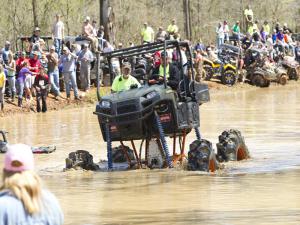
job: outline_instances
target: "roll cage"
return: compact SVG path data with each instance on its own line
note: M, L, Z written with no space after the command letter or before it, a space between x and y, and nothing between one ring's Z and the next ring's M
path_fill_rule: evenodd
M126 48L121 49L106 53L101 53L101 57L102 56L107 59L109 70L111 77L110 81L112 83L114 76L112 62L111 63L112 58L118 58L121 64L122 60L137 56L143 56L147 54L153 54L158 51L165 51L169 49L175 49L179 56L177 61L177 65L179 70L179 86L184 88L183 92L185 96L183 97L187 97L187 87L191 88L190 92L193 92L195 89L194 82L195 76L193 68L191 71L190 81L187 85L188 79L188 71L186 75L185 73L184 66L187 66L187 68L192 68L192 53L190 47L187 42L179 42L175 40L167 40L163 42L158 42L150 43L132 47ZM187 65L183 65L182 58L182 54L180 50L181 47L183 47L186 49ZM97 73L97 95L99 102L101 98L100 95L100 88L99 73ZM166 89L167 85L166 73L166 69L164 66L164 86ZM166 58L164 55L164 60L166 63Z

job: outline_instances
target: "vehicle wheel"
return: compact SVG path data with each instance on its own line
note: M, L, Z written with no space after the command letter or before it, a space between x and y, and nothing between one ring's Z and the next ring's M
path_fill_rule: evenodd
M279 84L284 85L286 85L288 78L286 74L284 74L280 76L279 80Z
M112 149L112 155L113 163L120 163L127 162L127 158L121 145L118 147L116 147ZM133 160L135 159L134 156L133 152L128 146L124 146L125 149L129 158L131 159L129 160Z
M235 72L231 70L229 70L225 71L222 75L221 80L224 85L226 85L231 86L235 84L236 80L236 74Z
M219 137L219 143L217 143L217 157L220 162L226 161L238 161L250 158L250 155L247 147L244 141L244 139L240 131L233 129L229 129L231 130L226 130L222 132L222 133Z
M203 68L205 71L205 75L204 79L208 81L213 77L213 68L212 67L208 65L204 65Z
M266 80L264 78L262 75L257 75L259 74L255 75L254 75L252 79L252 84L259 87L268 87L270 83Z
M213 172L217 170L219 167L218 163L216 159L216 156L212 147L212 143L207 140L204 139L200 140L196 140L190 144L190 150L188 153L188 162L187 169L193 171L204 171L209 172L209 171Z

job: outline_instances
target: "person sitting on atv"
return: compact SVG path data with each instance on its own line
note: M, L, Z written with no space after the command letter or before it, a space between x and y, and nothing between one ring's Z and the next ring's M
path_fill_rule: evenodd
M245 37L243 38L242 43L242 47L244 50L248 49L252 47L252 43L253 43L251 35L249 32L247 32Z
M126 63L128 62L124 63L123 62L122 74L115 77L115 78L112 85L112 92L119 92L128 90L134 88L139 88L141 85L136 78L131 75L131 67L130 63Z
M219 59L217 55L214 51L214 47L208 47L207 49L207 53L208 59L215 63L220 64L222 63L220 59Z
M152 75L149 80L149 84L162 83L163 83L164 79L164 67L165 63L164 56L166 60L165 72L166 72L167 85L171 87L172 89L176 90L178 86L179 80L179 71L177 67L171 63L170 62L170 57L169 57L167 52L162 52L161 55L160 62L160 66L154 69Z

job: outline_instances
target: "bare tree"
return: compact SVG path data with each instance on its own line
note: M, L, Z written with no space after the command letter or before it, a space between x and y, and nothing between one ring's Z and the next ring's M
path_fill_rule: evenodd
M38 27L38 23L37 12L37 1L36 0L32 0L32 10L33 16L34 26L37 27Z

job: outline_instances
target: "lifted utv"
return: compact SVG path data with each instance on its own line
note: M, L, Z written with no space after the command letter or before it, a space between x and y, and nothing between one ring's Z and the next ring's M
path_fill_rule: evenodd
M142 80L144 84L139 88L133 89L126 91L110 94L100 98L99 89L99 76L98 79L98 102L95 113L98 117L99 123L104 140L107 142L108 160L108 168L112 170L111 141L120 141L123 147L123 141L131 141L137 163L141 166L141 158L137 153L133 140L146 140L146 145L145 154L147 159L147 153L151 139L157 139L158 146L161 148L162 156L169 167L172 167L172 164L165 136L172 137L174 142L173 155L175 154L176 136L180 143L181 157L184 153L184 144L186 135L194 128L200 140L199 125L199 105L209 101L209 97L208 86L194 81L194 72L192 69L192 57L190 49L187 42L167 41L142 45L114 51L102 55L108 59L110 70L110 75L114 74L111 62L111 60L117 58L121 61L125 60L129 61L134 57L142 57L160 51L166 51L169 49L176 49L180 56L177 63L180 74L180 81L176 91L167 86L166 77L164 73L164 82L161 84L148 85L148 78L152 74L147 74L146 69L132 63L133 74L138 80ZM184 70L182 62L180 47L185 47L188 60L187 70ZM189 77L186 71L190 71L191 76Z

